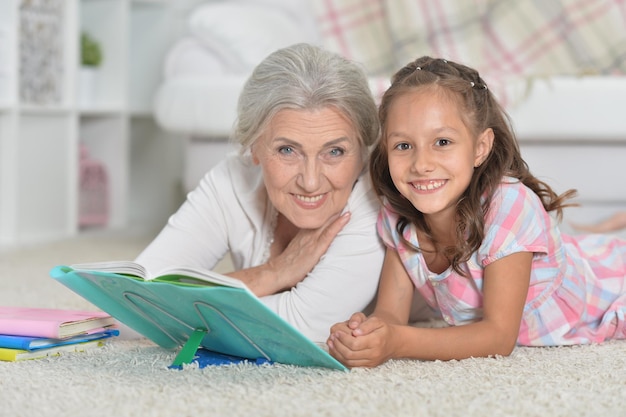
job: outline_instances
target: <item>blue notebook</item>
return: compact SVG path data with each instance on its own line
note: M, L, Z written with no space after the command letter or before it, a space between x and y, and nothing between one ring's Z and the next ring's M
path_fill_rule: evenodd
M200 347L196 352L191 363L196 364L200 369L209 366L215 366L228 365L242 363L252 363L256 365L263 365L267 364L270 365L274 363L264 358L252 359L217 353ZM170 368L175 369L181 369L183 365L171 365Z
M114 329L90 334L84 334L72 337L62 339L7 335L0 335L0 348L18 349L31 351L33 350L80 343L107 338L119 335L119 330Z
M142 278L137 270L117 268L111 263L103 263L99 271L99 264L54 267L50 273L52 277L126 325L165 348L172 349L183 347L194 334L200 338L193 343L193 352L200 347L219 354L256 361L260 359L269 362L347 370L343 365L263 304L242 282L211 271L185 270L170 271L153 278Z

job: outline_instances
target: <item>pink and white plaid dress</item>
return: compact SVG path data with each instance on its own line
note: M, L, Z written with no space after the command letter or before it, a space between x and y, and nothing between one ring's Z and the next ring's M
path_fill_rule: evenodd
M378 231L386 245L397 250L414 284L432 307L440 312L445 321L451 325L461 325L480 320L482 316L482 292L484 268L492 262L517 252L533 252L534 256L529 288L518 338L518 345L541 346L566 345L600 342L613 338L626 339L626 328L624 316L626 312L626 241L610 235L590 235L568 236L561 233L556 222L544 209L538 196L516 179L505 178L494 195L485 225L485 238L478 251L473 254L465 266L472 278L466 278L449 269L440 274L430 272L421 254L414 252L400 241L396 228L398 217L388 204L384 204L378 219ZM406 227L404 237L419 247L414 227Z

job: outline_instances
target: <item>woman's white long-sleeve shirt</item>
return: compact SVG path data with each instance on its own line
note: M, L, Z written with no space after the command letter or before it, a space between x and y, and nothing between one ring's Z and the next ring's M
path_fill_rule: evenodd
M206 174L177 212L171 216L163 230L135 260L152 272L169 266L186 265L211 269L229 252L236 270L257 266L266 262L274 232L276 211L270 202L263 182L261 169L239 154L232 154ZM379 203L372 189L369 175L363 174L356 182L345 209L351 212L350 221L336 237L318 263L300 283L290 290L260 298L268 307L316 343L324 343L333 324L348 319L352 313L364 310L375 298L385 250L377 234L376 225Z

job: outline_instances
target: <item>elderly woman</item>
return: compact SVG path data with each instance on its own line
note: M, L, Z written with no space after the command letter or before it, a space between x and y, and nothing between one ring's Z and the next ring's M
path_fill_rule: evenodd
M241 146L241 151L228 157L206 175L156 238L136 259L150 270L173 264L212 268L229 251L235 268L229 275L243 281L271 309L315 342L325 343L331 326L355 311L364 310L374 298L385 251L376 233L378 201L372 189L366 170L369 147L377 138L379 131L376 106L364 74L357 65L335 54L307 44L298 44L274 52L258 65L246 83L240 97L234 138Z

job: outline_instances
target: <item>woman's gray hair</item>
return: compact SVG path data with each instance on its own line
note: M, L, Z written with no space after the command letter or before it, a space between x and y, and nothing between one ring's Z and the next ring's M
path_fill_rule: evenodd
M246 82L239 97L233 140L242 146L242 152L247 151L263 133L277 112L286 109L314 110L334 106L351 121L366 152L379 136L379 124L377 110L365 73L357 64L334 53L312 45L300 43L273 52L258 65Z

